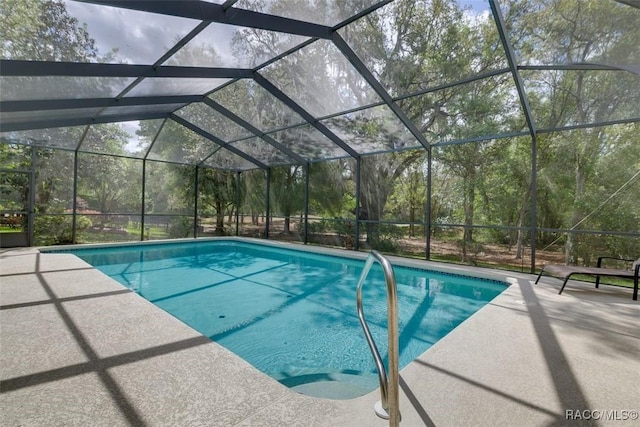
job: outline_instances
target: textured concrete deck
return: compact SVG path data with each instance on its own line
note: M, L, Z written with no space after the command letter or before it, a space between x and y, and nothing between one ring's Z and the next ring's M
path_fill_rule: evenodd
M67 254L40 254L35 248L0 252L0 425L10 426L386 426L387 422L376 417L372 408L379 395L376 391L356 399L342 401L314 398L296 394L75 257ZM455 426L638 425L637 412L640 407L640 304L631 300L631 290L605 286L595 291L591 286L570 281L562 296L557 294L559 280L545 277L534 287L535 276L480 269L481 273L510 278L513 284L506 291L401 371L401 426ZM598 420L567 421L567 411L591 410ZM436 268L471 272L469 268L435 264Z

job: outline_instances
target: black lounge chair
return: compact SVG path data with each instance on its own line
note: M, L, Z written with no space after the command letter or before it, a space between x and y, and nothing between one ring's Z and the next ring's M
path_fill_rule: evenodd
M599 257L597 263L597 267L568 266L566 265L547 265L543 267L535 282L537 284L544 272L545 274L565 279L559 292L560 295L565 287L570 277L575 274L591 275L596 277L595 287L599 289L600 280L600 276L606 276L626 278L630 278L634 280L633 295L633 300L638 300L638 293L640 269L640 259L634 260L624 259L612 257ZM622 261L633 262L632 270L606 268L602 267L602 261L605 259L613 259Z

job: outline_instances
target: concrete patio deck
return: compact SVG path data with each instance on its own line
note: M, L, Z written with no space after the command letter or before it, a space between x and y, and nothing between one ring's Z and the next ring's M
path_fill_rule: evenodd
M32 248L0 251L0 425L9 426L384 426L388 423L374 415L373 406L380 396L377 391L353 400L328 400L296 394L221 347L70 254L42 254ZM631 300L631 289L604 286L597 290L571 280L562 295L557 295L559 280L547 277L534 287L535 275L482 269L480 273L506 277L513 283L507 290L401 371L401 426L466 426L637 425L640 406L640 303ZM470 268L438 264L438 268L469 273Z

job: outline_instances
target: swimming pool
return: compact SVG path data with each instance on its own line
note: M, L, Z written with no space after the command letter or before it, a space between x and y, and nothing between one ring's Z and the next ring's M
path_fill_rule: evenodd
M156 305L240 356L257 368L298 392L330 398L350 398L365 394L378 387L375 365L358 321L355 300L356 284L365 263L361 260L234 240L214 240L159 244L127 245L54 251L72 253ZM506 283L394 265L398 288L400 368L405 366L505 289ZM371 271L363 289L364 310L373 336L384 358L386 351L386 290L382 270L376 265Z

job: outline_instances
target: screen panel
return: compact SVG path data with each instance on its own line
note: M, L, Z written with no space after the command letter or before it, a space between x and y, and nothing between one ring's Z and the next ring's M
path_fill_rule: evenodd
M116 96L135 80L134 78L116 77L88 77L66 76L0 76L0 89L3 101L68 99L97 98L107 98Z
M324 40L319 40L303 48L262 69L260 73L315 117L321 117L350 109L380 102L380 98L365 80L331 42Z
M400 121L387 105L382 105L367 109L353 112L323 120L322 123L359 154L370 154L417 147L422 146L419 142Z
M587 64L616 66L626 64L638 64L640 60L640 28L637 24L640 20L640 9L629 5L622 1L604 0L586 3L580 0L555 0L553 1L521 2L503 2L505 20L508 24L507 35L512 42L516 55L522 64L533 65L550 65Z
M66 149L71 150L77 147L87 126L77 126L75 127L67 127L51 128L0 133L0 142L8 144L18 144L22 145L46 147Z
M306 37L258 29L233 26L213 22L197 35L165 62L166 65L172 65L202 67L244 68L253 68L307 40Z
M295 153L303 157L312 161L317 160L345 157L349 156L346 152L327 137L311 125L304 125L275 132L269 135Z
M234 7L299 20L332 27L338 24L356 14L379 2L380 0L347 1L341 0L319 1L309 1L281 0L268 2L264 2L252 0L241 0L234 4Z
M209 95L210 98L262 131L267 132L277 129L303 123L304 119L292 110L252 79L241 79Z
M339 30L342 36L392 97L400 96L458 81L507 67L507 62L488 1L478 0L474 1L418 2L392 2Z
M536 124L539 129L550 129L567 126L585 125L616 120L635 119L640 117L640 75L624 71L590 70L523 70L521 74L524 86Z
M147 155L146 159L188 164L198 164L212 153L219 148L219 145L172 120L168 120L163 127Z

